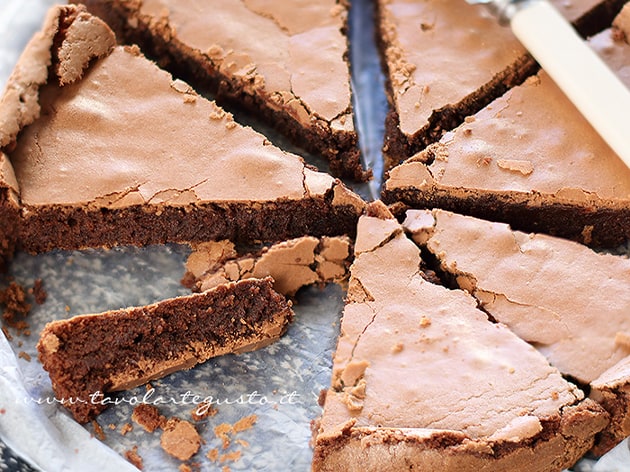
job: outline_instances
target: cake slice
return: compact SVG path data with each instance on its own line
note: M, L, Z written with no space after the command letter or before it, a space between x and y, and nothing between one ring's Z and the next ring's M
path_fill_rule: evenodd
M528 234L512 230L505 224L491 222L438 210L410 211L404 224L419 244L437 259L440 268L461 288L473 295L483 309L499 322L505 324L517 335L534 346L562 373L603 394L597 396L604 404L615 405L611 410L615 431L606 432L606 444L598 444L598 452L610 448L630 434L630 356L630 291L630 260L625 257L597 253L587 247L571 241L540 234Z
M110 311L98 314L80 315L46 324L38 344L39 357L45 370L49 373L55 395L71 412L78 422L85 423L106 408L110 403L104 394L132 388L182 369L188 369L215 356L252 350L268 345L284 333L293 316L290 302L273 290L271 277L223 284L205 292L161 301L151 305Z
M323 414L316 431L313 471L479 470L508 471L516 470L559 471L573 464L593 445L595 434L607 425L607 415L599 405L583 396L582 391L564 379L541 354L501 324L491 322L468 293L431 283L422 276L420 250L404 233L397 221L376 216L362 216L359 223L347 301L342 320L341 334L334 357L331 389L326 394Z
M482 6L454 0L378 0L378 24L381 54L386 76L387 92L390 109L386 122L384 149L387 168L397 164L439 139L444 132L460 124L466 116L473 114L536 71L537 66L508 27L503 26ZM597 0L581 0L571 1L555 0L551 3L570 21L577 22L583 34L591 34L606 27L625 1L619 0L601 2Z
M195 85L214 93L219 103L237 104L256 114L266 123L275 127L304 149L323 154L329 161L332 174L363 180L370 176L361 166L352 109L347 37L348 2L335 0L268 2L249 0L226 2L218 0L142 0L82 0L90 10L106 18L119 36L127 42L140 44L144 52Z
M308 285L332 282L340 283L346 280L351 256L351 241L346 237L329 237L317 238L305 236L266 247L259 251L239 256L233 243L226 241L208 242L195 245L186 263L187 272L184 277L184 285L190 286L196 291L203 291L222 283L250 278L272 277L274 281L274 289L284 295L293 296L301 288Z
M513 228L529 232L542 232L577 240L593 246L617 246L630 238L630 171L593 129L561 91L543 71L520 86L514 88L446 135L440 141L390 171L381 196L386 203L401 202L412 208L441 208L490 220L510 223ZM630 6L626 5L613 27L592 38L590 44L629 87L630 80L627 70L630 65L630 22L627 18Z
M84 7L68 5L52 8L41 33L32 39L9 82L7 91L20 90L20 99L2 101L1 115L16 118L0 127L0 141L11 162L20 191L21 213L19 232L20 246L28 252L131 244L140 245L169 242L187 242L229 239L237 242L278 241L309 234L316 236L352 233L364 204L361 199L329 175L311 170L300 157L280 150L250 128L239 125L222 108L196 94L186 83L174 79L132 47L115 46L112 31L100 20L84 11Z

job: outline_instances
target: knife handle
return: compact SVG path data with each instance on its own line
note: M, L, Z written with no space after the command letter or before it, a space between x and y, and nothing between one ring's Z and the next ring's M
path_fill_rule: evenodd
M533 0L518 3L518 7L511 12L510 25L515 35L567 96L618 156L630 167L630 91L595 52L577 34L574 29L547 0Z

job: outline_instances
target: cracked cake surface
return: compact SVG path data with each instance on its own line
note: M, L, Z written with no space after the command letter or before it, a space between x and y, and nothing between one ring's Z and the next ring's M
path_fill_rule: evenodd
M348 63L347 25L348 3L335 0L268 2L256 0L242 0L230 2L189 0L143 0L88 0L83 2L93 11L104 16L125 41L138 43L151 55L167 65L187 71L193 81L210 89L220 101L235 102L258 114L303 147L321 153L329 159L332 173L365 181L369 174L361 168L351 101L350 73Z
M504 325L491 322L472 297L463 291L450 289L428 282L422 274L419 249L405 234L396 220L362 215L359 224L347 301L343 316L340 336L334 358L332 384L326 395L323 414L315 437L314 470L335 470L342 463L351 470L380 467L384 470L398 470L402 467L442 467L451 470L470 470L491 465L492 470L512 470L533 459L537 470L557 470L570 465L592 446L595 434L607 424L607 415L598 405L584 397L583 392L563 378L540 353L519 338ZM573 420L583 424L579 432L568 427Z
M599 253L578 243L541 234L528 234L510 229L508 225L481 220L440 210L410 211L404 224L415 241L435 256L443 270L463 289L469 292L493 318L509 327L514 333L537 348L558 370L584 384L598 385L594 390L612 388L618 391L629 388L630 320L628 313L630 298L627 288L630 283L630 260L625 257ZM607 442L609 448L630 434L629 430L619 431L614 441Z
M387 167L399 163L432 142L437 141L443 132L453 128L468 115L476 112L486 104L536 71L536 65L509 28L500 25L487 10L476 5L461 4L454 0L379 0L378 5L381 51L388 82L388 97L391 110L387 120L384 150ZM588 15L592 9L602 3L591 0L583 0L567 2L558 0L550 2L571 22Z
M227 240L214 242L201 243L195 246L186 263L187 272L184 277L187 285L191 285L194 290L203 291L222 283L250 278L258 278L270 276L274 279L274 289L285 295L292 296L301 288L310 284L333 282L342 283L346 278L351 255L351 240L346 237L326 237L318 238L306 236L274 244L259 251L239 256L233 243Z
M27 107L23 120L0 128L20 191L21 213L19 238L24 249L33 253L56 248L74 249L84 247L197 241L229 238L238 241L274 241L310 234L317 235L351 233L364 202L330 175L313 171L299 156L281 151L252 129L237 124L228 113L146 59L136 47L114 46L112 32L104 23L77 6L53 7L41 34L32 39L10 81L9 91L32 85L28 71L54 64L50 78L38 77L40 87L20 95L38 98L18 101L3 100L3 112ZM66 67L65 50L74 50L72 64ZM83 28L84 16L97 26ZM103 36L109 45L103 53L102 46ZM86 56L83 62L74 57L79 54ZM76 63L86 66L79 73ZM23 127L16 142L18 128Z
M543 71L514 88L468 119L453 131L445 134L441 140L392 170L384 186L383 199L388 203L400 201L413 208L442 208L491 220L510 223L515 229L546 233L578 240L593 246L615 246L624 242L630 237L630 170L593 129L550 78ZM623 82L630 86L630 49L620 16L613 27L598 34L589 40L589 44L616 73Z

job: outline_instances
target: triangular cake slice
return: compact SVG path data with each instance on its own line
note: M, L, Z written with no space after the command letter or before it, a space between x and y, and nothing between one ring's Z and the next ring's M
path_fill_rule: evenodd
M341 332L333 364L332 385L325 398L324 411L316 432L313 471L412 470L519 470L558 471L573 464L592 446L595 434L607 424L607 414L595 402L583 398L582 391L564 379L540 353L501 324L491 322L468 293L431 283L423 277L419 248L404 233L397 221L376 216L362 216L359 223L347 301L342 320Z
M197 95L187 84L172 77L141 55L137 48L115 46L112 31L100 20L84 11L82 7L70 5L52 8L42 31L31 40L9 81L0 109L1 116L12 117L0 127L0 142L11 161L19 187L22 206L19 237L22 248L35 253L55 248L73 249L86 247L227 239L239 242L276 241L300 236L351 233L364 204L361 199L329 175L311 170L299 156L282 151L250 128L239 125L216 104Z
M213 357L225 354L244 352L268 345L284 333L293 317L290 302L272 289L273 279L265 278L223 284L201 293L164 300L151 305L110 311L98 314L80 315L46 324L38 344L39 357L45 370L49 372L55 397L69 409L77 421L85 423L102 411L111 403L104 394L132 388L182 369L188 369Z
M440 138L443 133L461 123L466 116L474 113L507 90L535 72L537 66L508 27L503 26L482 6L463 3L458 0L378 0L378 11L381 53L386 72L390 111L387 119L384 148L387 168L397 164ZM623 0L601 2L597 0L580 0L574 1L552 0L552 4L570 21L578 23L582 32L588 36L606 27L623 4Z
M525 231L543 232L578 240L594 246L614 246L625 242L630 236L630 171L616 154L612 151L547 75L543 72L514 88L446 135L438 142L389 172L382 197L387 204L399 201L412 208L442 208L491 220L510 223L513 228ZM626 72L630 64L630 23L629 18L630 6L626 5L615 21L615 26L590 39L590 44L629 87L630 77Z
M505 224L491 222L440 210L410 211L404 225L422 247L437 258L441 270L478 300L481 307L496 320L506 325L521 338L535 346L559 371L584 385L596 383L596 390L609 390L606 403L612 405L611 390L617 391L612 425L616 433L608 434L605 447L609 448L630 434L630 404L626 390L630 392L630 290L630 260L626 257L598 253L578 243L541 234L528 234L512 230ZM601 452L604 446L600 444L597 449Z
M335 0L264 2L253 0L235 1L207 0L203 2L188 0L82 0L90 10L106 18L119 36L129 43L139 43L146 54L172 69L177 69L187 81L215 93L219 103L232 102L246 108L293 140L298 146L327 156L332 174L364 180L369 176L361 166L352 109L347 32L348 3Z

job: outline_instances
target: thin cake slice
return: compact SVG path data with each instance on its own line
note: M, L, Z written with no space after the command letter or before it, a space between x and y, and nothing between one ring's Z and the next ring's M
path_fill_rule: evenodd
M578 243L541 234L528 234L512 230L505 224L491 222L438 210L410 211L404 224L416 242L436 257L442 270L449 274L459 287L469 292L494 319L506 325L521 338L535 346L559 371L583 384L590 384L592 392L606 392L604 400L600 394L595 397L605 406L610 405L613 421L596 448L603 453L630 434L630 315L630 260L626 257L598 253Z
M607 414L597 403L583 397L582 391L562 378L541 354L501 324L489 321L487 315L476 307L476 300L463 291L450 289L428 282L421 271L420 251L413 241L409 240L396 220L364 215L359 222L347 302L342 321L341 334L334 358L332 385L326 396L323 414L315 438L314 471L416 470L499 471L525 470L558 471L573 464L593 445L595 434L607 425Z
M58 248L71 249L87 247L228 239L242 242L282 240L307 234L315 235L352 233L364 204L361 199L329 175L312 171L299 156L283 152L250 128L240 126L216 104L197 95L187 84L172 77L140 54L137 48L115 46L112 31L100 20L84 11L84 7L67 5L51 9L42 32L31 41L9 81L0 113L17 118L0 127L1 144L11 160L19 187L22 210L19 231L20 244L26 251L37 252Z
M144 52L168 68L175 69L191 83L215 93L219 103L230 102L243 106L279 130L303 148L320 153L329 159L331 171L336 175L365 180L369 175L361 166L352 109L347 37L348 2L340 0L265 2L254 0L223 1L214 0L82 0L90 10L106 18L119 36L129 43L140 44Z
M446 135L440 141L390 171L382 196L387 203L400 202L411 208L441 208L490 220L510 223L513 228L530 232L542 232L577 240L596 246L616 246L630 238L630 171L593 129L561 91L545 73L541 72L518 87L514 88ZM630 76L627 72L630 62L630 6L626 5L615 21L614 26L591 39L590 44L629 87Z
M77 421L85 423L109 405L103 394L132 388L182 369L188 369L215 356L252 350L268 345L284 333L293 316L290 303L272 288L272 278L265 278L223 284L203 293L164 300L151 305L110 311L98 314L82 315L49 323L44 329L38 344L39 357L45 370L49 372L55 395L70 410Z
M387 78L387 92L391 110L387 118L384 148L387 168L397 164L439 139L444 132L460 124L466 116L474 113L535 72L537 66L508 27L500 26L495 18L482 6L472 5L456 0L379 0L378 4L381 55ZM556 0L552 4L568 19L577 23L584 34L593 34L607 26L625 1L578 0L569 2Z

